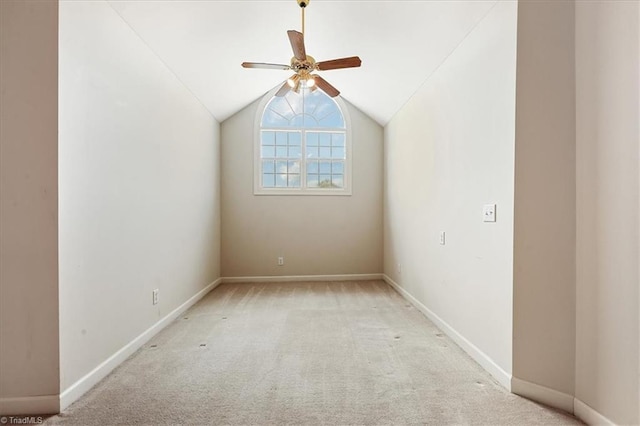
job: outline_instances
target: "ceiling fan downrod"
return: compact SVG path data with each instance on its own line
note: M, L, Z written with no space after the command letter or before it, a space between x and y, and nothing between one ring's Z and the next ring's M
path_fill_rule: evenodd
M301 31L304 37L305 29L305 9L309 3L311 1L309 0L297 0L297 2L301 8L302 22L302 31Z

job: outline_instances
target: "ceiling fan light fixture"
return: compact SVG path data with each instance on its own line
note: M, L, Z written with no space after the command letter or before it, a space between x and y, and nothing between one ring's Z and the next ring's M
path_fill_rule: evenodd
M287 84L292 88L294 88L299 85L300 77L298 74L295 74L287 80Z
M315 80L313 76L311 75L310 74L306 80L305 79L306 85L309 88L315 87Z

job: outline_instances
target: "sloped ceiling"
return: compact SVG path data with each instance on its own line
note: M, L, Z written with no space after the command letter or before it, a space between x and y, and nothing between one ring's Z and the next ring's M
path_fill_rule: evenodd
M305 40L308 53L318 61L356 55L362 58L362 68L326 71L321 74L342 92L343 97L384 126L493 7L497 0L391 1L350 1L312 0L306 10ZM210 111L218 121L223 121L285 80L291 73L287 71L244 69L239 65L244 61L282 63L288 64L292 55L286 29L301 30L301 12L295 0L179 1L143 1L111 0L109 4Z

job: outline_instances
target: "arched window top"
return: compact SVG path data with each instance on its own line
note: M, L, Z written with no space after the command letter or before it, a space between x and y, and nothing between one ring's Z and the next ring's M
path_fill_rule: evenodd
M312 92L308 89L302 88L299 94L291 91L282 97L274 97L269 101L264 110L261 121L261 128L306 128L329 129L345 129L345 120L341 110L335 101L321 90L316 90Z

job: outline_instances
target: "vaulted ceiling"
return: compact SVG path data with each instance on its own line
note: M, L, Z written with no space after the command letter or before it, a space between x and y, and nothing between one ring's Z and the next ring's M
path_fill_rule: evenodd
M318 61L356 55L362 59L362 68L325 71L321 75L339 89L343 97L381 124L386 124L483 18L498 0L389 1L343 0L312 0L306 10L305 40L308 53ZM223 121L288 78L291 71L244 69L239 65L244 61L280 63L288 64L292 54L286 31L292 29L301 30L301 12L295 0L271 1L267 0L147 1L110 0L110 4L114 9L219 121Z

